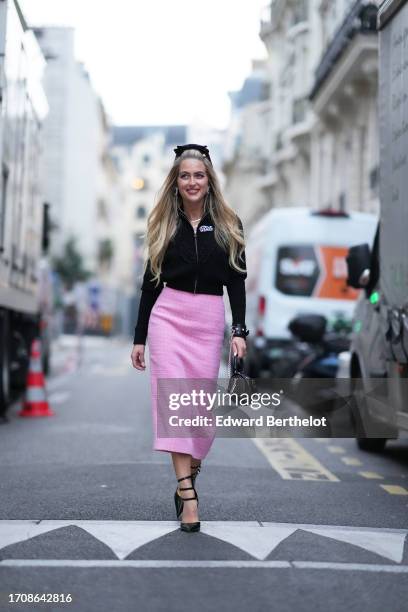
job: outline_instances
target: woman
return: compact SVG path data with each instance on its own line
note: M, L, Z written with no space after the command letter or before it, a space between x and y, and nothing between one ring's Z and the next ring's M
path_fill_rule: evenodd
M144 349L148 337L149 349L155 450L171 452L174 468L179 485L174 496L178 519L182 513L181 530L186 531L199 531L198 510L198 498L195 486L196 477L213 441L214 431L210 426L198 436L196 429L175 437L163 436L162 417L158 404L158 379L203 379L216 380L219 372L225 325L223 286L227 287L232 313L231 349L241 358L246 354L245 297L246 266L242 222L225 201L206 146L188 144L175 148L176 157L160 192L158 200L148 218L146 238L148 253L131 358L133 367L139 370L145 370Z

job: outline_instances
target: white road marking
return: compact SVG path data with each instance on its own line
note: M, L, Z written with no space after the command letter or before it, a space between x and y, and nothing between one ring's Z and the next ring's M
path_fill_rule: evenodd
M144 524L142 529L125 523L117 522L106 525L105 523L89 522L85 527L82 520L74 523L79 527L84 529L89 533L109 547L119 559L123 559L136 549L175 530L174 522L170 524L158 522L149 522Z
M408 530L401 530L359 527L262 522L263 523L234 521L201 521L201 532L233 545L261 560L266 558L279 544L299 529L310 533L348 543L382 556L397 563L402 563L404 544ZM69 526L76 526L86 531L109 547L120 560L141 546L179 529L179 523L175 521L101 521L79 520L47 520L41 521L19 520L0 520L0 548L21 542L50 531Z
M258 559L264 559L284 540L291 535L297 530L296 526L267 525L263 528L256 522L245 522L243 528L237 528L233 522L218 523L204 522L201 527L201 532L229 543L247 552Z
M356 466L361 466L362 464L362 462L358 459L354 457L349 457L345 456L347 457L340 457L341 461L347 465Z
M189 569L204 568L238 569L236 568L255 569L286 568L327 570L354 571L397 573L408 573L408 565L401 566L374 564L301 561L289 561L269 560L265 561L227 560L124 560L120 561L110 560L65 560L11 559L6 560L0 560L0 567L33 568L39 567L88 568L119 568L128 567L142 569L146 568L153 569L174 569L185 568Z
M268 438L250 438L253 442L261 451L265 456L271 465L283 479L340 482L338 478L331 472L310 453L304 449L302 445L293 439L287 438L274 439Z
M24 541L41 534L50 531L50 525L45 522L42 524L35 521L0 521L0 548L23 541Z
M315 528L311 529L310 528L306 531L322 536L332 538L338 541L342 541L365 549L398 563L402 562L404 546L405 535L397 534L383 533L376 531L355 531L351 532L346 529L338 529L334 528L330 531Z
M386 491L391 494L398 495L408 495L408 490L398 485L381 485L383 484L379 485L381 487Z
M375 472L363 471L359 472L358 473L365 478L370 479L383 479L384 477Z

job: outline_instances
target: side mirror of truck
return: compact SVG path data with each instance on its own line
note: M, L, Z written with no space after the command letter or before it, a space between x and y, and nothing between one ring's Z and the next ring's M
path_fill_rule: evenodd
M303 342L313 343L317 343L321 341L326 331L327 323L327 319L323 315L311 314L304 314L296 317L289 322L288 327L291 333Z
M366 287L370 279L370 272L371 256L370 249L368 244L362 244L350 248L346 260L348 272L347 284L352 287L358 289Z

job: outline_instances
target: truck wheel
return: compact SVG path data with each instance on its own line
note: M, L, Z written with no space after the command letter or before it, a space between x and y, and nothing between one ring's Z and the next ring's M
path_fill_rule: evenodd
M385 448L387 440L386 438L357 438L357 444L359 449L370 452L382 452Z
M388 438L375 438L361 437L356 435L356 442L359 449L368 452L381 452L385 449L386 443ZM352 425L356 433L360 430L360 435L365 429L364 424L369 422L369 417L367 413L362 420L360 412L351 410L350 415ZM354 378L358 378L361 379L361 371L359 365L354 372Z
M9 318L7 312L0 312L0 415L4 417L10 400L10 353L9 330Z

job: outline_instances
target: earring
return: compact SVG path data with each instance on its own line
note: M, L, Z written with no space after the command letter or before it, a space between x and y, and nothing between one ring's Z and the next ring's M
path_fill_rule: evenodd
M176 198L178 197L178 187L175 187L174 193Z
M207 192L208 195L210 192L210 187L208 187Z

